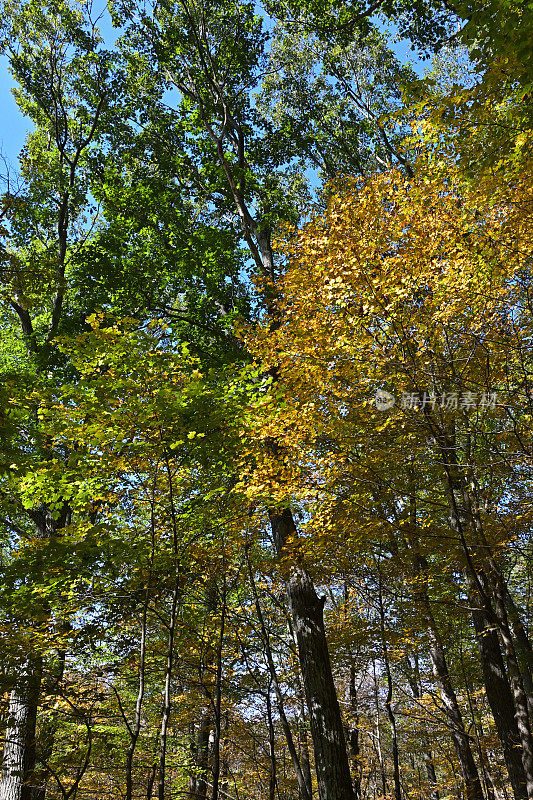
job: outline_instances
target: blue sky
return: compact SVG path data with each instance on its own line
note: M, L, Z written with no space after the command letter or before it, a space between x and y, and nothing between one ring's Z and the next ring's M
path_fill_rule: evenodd
M14 83L8 69L8 60L6 56L0 56L0 151L16 169L18 155L24 143L25 137L30 125L29 121L20 113L12 93ZM392 47L402 61L411 63L416 72L422 75L429 62L421 62L416 53L410 51L409 42L405 41L391 42ZM99 26L107 46L111 47L116 40L118 32L114 31L105 5L102 10L102 16Z
M8 69L8 58L1 55L0 60L0 151L12 164L16 165L18 155L23 145L28 128L28 120L20 113L12 93L14 83Z
M0 151L16 168L18 155L24 143L26 135L31 125L30 121L21 114L12 93L14 82L8 68L8 58L0 55ZM112 47L119 33L113 29L106 4L102 1L100 13L94 9L96 16L101 15L98 25L107 47Z

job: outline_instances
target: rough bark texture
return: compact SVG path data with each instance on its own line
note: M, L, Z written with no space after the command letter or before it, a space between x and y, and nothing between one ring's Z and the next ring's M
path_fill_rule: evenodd
M475 609L472 615L478 641L482 669L487 699L493 715L515 800L527 800L526 778L522 763L520 748L520 738L515 713L513 698L500 648L497 632L490 624L484 612L480 609Z
M45 789L37 783L37 776L33 775L36 760L35 747L35 736L38 706L42 677L42 660L39 654L28 656L20 668L18 679L11 693L10 698L0 781L0 800L40 800L44 797ZM44 505L31 509L28 513L35 527L35 538L45 540L56 536L70 520L70 508L65 504L62 508L58 518L54 518L50 509ZM46 618L49 614L45 601L34 610Z
M20 672L19 678L10 695L9 707L5 738L0 786L0 800L44 800L44 787L32 785L32 775L35 765L35 740L37 705L41 681L41 668L39 659L27 659Z
M309 714L311 734L313 743L319 796L320 800L353 800L354 796L341 714L333 678L323 616L324 600L318 597L311 578L303 565L293 559L286 576L286 585L298 647L301 671ZM269 514L277 550L280 556L289 537L297 535L291 511L286 509L281 512Z

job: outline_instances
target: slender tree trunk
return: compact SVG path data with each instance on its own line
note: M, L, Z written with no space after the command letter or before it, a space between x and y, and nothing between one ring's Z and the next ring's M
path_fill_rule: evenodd
M523 682L524 689L526 693L528 702L530 720L533 721L533 678L532 674L533 664L533 649L519 611L508 589L505 581L503 586L504 596L504 603L507 614L508 621L513 633L516 653Z
M178 568L176 572L175 584L172 595L171 606L171 611L169 620L168 633L167 659L166 664L160 739L160 751L158 785L158 800L164 800L166 777L166 758L168 729L171 711L171 685L174 657L174 643L178 603L181 592L180 587L180 573Z
M128 747L126 758L126 800L132 800L133 794L133 761L137 743L140 734L142 718L142 707L145 690L145 665L146 643L146 630L148 599L148 591L147 591L143 609L141 633L139 674L138 683L138 691L136 701L133 725L128 727L130 734L130 743Z
M432 754L430 750L426 750L423 755L423 759L426 770L426 774L430 788L430 796L431 800L439 800L440 796L437 786L437 780L434 762Z
M286 586L298 646L300 666L306 697L315 757L319 800L353 800L353 792L342 719L333 677L323 618L324 600L318 597L311 578L304 566L297 560L292 560L286 578ZM281 512L269 514L278 554L281 558L287 540L297 534L292 514L288 508Z
M147 633L147 620L150 597L150 587L152 574L155 544L155 525L154 512L152 506L151 521L151 550L149 571L142 611L141 622L141 631L139 661L138 685L133 724L129 725L126 719L125 720L130 736L130 741L126 758L126 800L133 800L133 761L142 723L142 711L145 693L146 675L145 677Z
M393 685L385 633L385 618L383 602L381 579L381 574L379 580L379 600L380 628L382 644L383 657L387 682L387 693L385 704L391 728L391 733L393 764L394 796L396 800L402 800L398 744L396 724L395 716L392 707Z
M527 695L524 689L513 640L508 623L507 616L500 587L496 587L494 608L499 624L499 630L506 656L509 673L510 684L514 700L516 721L522 746L522 762L526 779L527 796L529 800L533 800L533 739L531 731L528 709Z
M426 619L429 641L429 652L434 675L439 687L441 697L447 718L450 724L452 739L461 768L465 784L467 800L484 800L479 774L472 754L469 737L466 732L457 699L450 679L443 646L432 615L426 613Z
M436 772L432 752L429 743L429 737L426 730L423 733L423 742L425 750L422 756L430 789L430 800L440 800L437 782ZM423 692L420 677L418 653L414 654L414 666L410 664L410 659L406 657L405 662L406 667L407 679L415 699L419 700L423 697Z
M396 721L394 713L392 709L392 699L393 689L392 678L388 661L388 656L386 648L384 651L384 659L387 682L387 695L385 701L385 706L391 729L391 735L393 766L394 794L395 800L402 800L398 743Z
M209 740L212 727L212 723L211 714L205 714L201 719L197 736L196 753L196 764L197 770L195 784L195 790L193 797L197 800L206 800L207 795L208 781Z
M354 764L353 773L354 771L353 785L355 800L361 800L361 775L359 718L356 683L355 681L356 675L355 667L352 665L350 669L350 681L349 685L350 699L351 723L350 722L348 742L350 751Z
M485 794L488 800L495 800L494 788L483 749L482 744L483 735L481 726L476 714L476 708L472 696L470 682L465 667L462 637L459 634L459 652L463 681L471 722L469 728L473 733L481 771L482 782Z
M268 687L266 700L267 702L267 720L268 728L269 750L270 771L269 772L269 800L275 800L277 784L277 779L275 745L275 735L272 717L271 698L271 680Z
M298 698L298 734L300 761L302 773L304 780L308 796L312 798L312 780L308 739L307 722L305 711L305 698L299 677L297 675L296 682L296 686ZM300 800L304 800L305 796L300 790Z
M491 709L514 795L515 800L527 800L526 778L523 767L520 751L521 746L512 693L507 677L497 632L490 624L484 611L480 608L471 612L478 642L483 678L488 702Z
M247 552L246 555L251 587L254 595L256 611L260 625L271 683L275 693L278 712L297 779L298 783L300 796L305 800L312 800L312 793L304 775L295 745L290 724L286 716L283 697L277 677L277 673L271 649L269 636L261 606L253 572Z
M178 531L177 517L174 499L174 491L173 476L168 452L165 450L164 454L167 477L168 493L170 504L171 525L175 566L174 584L171 599L171 607L168 625L167 654L166 658L165 677L160 737L160 751L158 777L158 800L164 800L166 777L166 759L168 730L172 706L171 699L171 686L174 661L174 644L179 602L183 592L182 583L181 565L179 560ZM152 537L155 530L152 526Z
M216 678L214 710L215 724L215 735L213 751L213 777L212 800L218 800L219 794L220 772L221 723L222 681L224 636L227 607L227 591L224 577L222 596L222 603L220 629L217 657Z
M195 722L191 722L189 725L189 751L190 759L189 782L189 796L190 800L194 800L196 796L197 782L198 751L197 746Z
M407 533L413 556L412 567L415 584L414 599L423 617L428 636L430 658L435 679L439 689L445 713L449 722L453 744L461 768L466 790L466 800L484 800L482 787L477 767L472 752L468 735L465 728L461 712L450 677L446 660L444 647L434 618L428 593L428 578L429 566L426 558L420 551L417 529L416 503L414 494L411 498L410 519L410 529ZM462 541L465 542L461 524L461 520L456 501L454 487L458 482L449 463L450 452L440 436L439 440L441 445L444 462L447 466L447 486L449 490L452 516Z
M383 797L388 795L388 786L382 749L379 701L379 688L378 684L375 659L372 659L374 696L375 714L376 738L378 762L379 762L382 788Z
M228 744L229 726L229 713L226 709L224 716L224 736L222 740L221 771L220 793L223 799L228 797L229 783L229 771L230 767L229 760Z
M148 779L147 786L146 796L147 800L152 800L153 794L153 788L155 783L156 773L157 775L158 764L154 762Z
M428 565L426 559L415 551L414 562L414 570L417 582L415 597L418 606L422 612L429 640L429 653L434 676L438 685L445 712L450 725L452 739L464 779L467 800L484 800L480 778L470 745L470 740L466 732L462 716L449 673L444 650L438 629L434 619L427 591L427 579Z

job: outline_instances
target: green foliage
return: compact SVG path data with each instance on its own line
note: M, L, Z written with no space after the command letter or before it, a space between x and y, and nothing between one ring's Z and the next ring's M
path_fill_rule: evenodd
M436 796L427 765L433 762L440 795L460 796L450 722L436 693L431 648L439 633L465 725L499 791L511 792L487 701L470 611L476 596L467 580L469 547L493 601L496 574L516 600L510 634L518 644L517 619L528 615L531 580L529 441L531 423L529 181L531 59L528 8L514 4L450 7L416 0L369 5L329 0L266 3L171 0L155 3L116 0L109 11L120 38L111 52L105 46L90 3L8 1L3 4L2 46L17 85L16 101L31 126L16 175L6 173L0 207L0 450L0 675L5 712L27 669L39 685L36 762L25 777L45 784L50 798L151 796L189 795L204 800L218 780L219 797L295 797L298 783L285 755L291 740L315 790L314 754L309 749L303 675L309 654L300 647L285 592L308 581L315 599L306 619L320 628L324 608L331 664L349 741L354 782L384 798L391 783L395 713L405 796ZM467 378L481 385L496 380L510 402L495 415L443 413L437 421L421 412L384 414L367 402L381 385L426 391L429 378L446 392ZM420 81L381 28L385 18L422 53L441 48L432 72ZM473 483L482 500L477 519L486 536L482 547L469 527L466 556L452 502L466 502ZM446 483L441 437L469 479ZM459 35L471 51L441 47L459 16L469 20ZM280 547L273 521L289 510L297 527ZM301 233L301 225L318 210L326 214ZM424 590L433 616L432 629L420 601Z

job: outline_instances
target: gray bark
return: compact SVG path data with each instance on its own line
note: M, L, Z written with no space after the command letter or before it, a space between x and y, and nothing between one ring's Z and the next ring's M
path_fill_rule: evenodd
M44 796L44 787L35 785L32 780L35 763L35 742L37 711L37 706L41 682L41 666L39 658L28 658L22 666L18 679L10 694L8 717L5 736L0 787L0 800L42 800Z
M319 800L353 800L354 797L342 719L333 677L325 630L323 614L324 599L318 597L311 577L301 562L294 558L289 568L285 581L298 648L300 665L309 716L311 733L314 748ZM278 555L281 556L288 538L297 535L292 514L288 508L278 513L270 512L270 518Z

